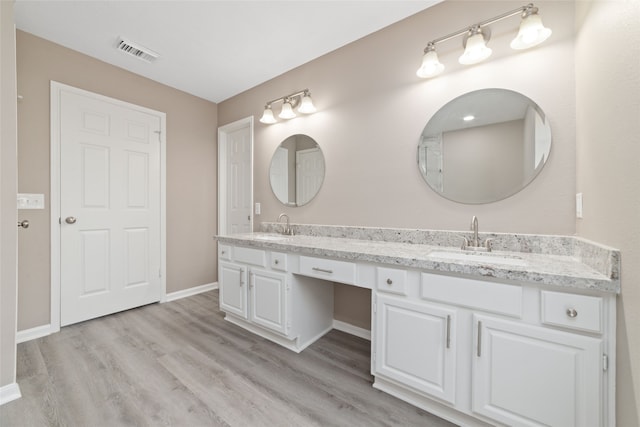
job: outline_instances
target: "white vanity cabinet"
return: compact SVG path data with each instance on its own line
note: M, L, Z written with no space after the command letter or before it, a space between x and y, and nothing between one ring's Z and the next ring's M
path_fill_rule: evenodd
M382 295L377 298L374 316L376 335L374 340L375 350L374 370L376 375L382 375L431 396L450 403L455 403L456 343L455 331L456 310L428 304L415 303L398 297Z
M249 320L254 323L268 329L286 336L289 332L290 326L287 322L290 309L288 294L290 289L287 284L287 276L282 273L268 271L260 269L251 269L250 273L249 290L250 309L249 310Z
M385 278L379 275L373 300L372 369L376 387L438 415L464 425L549 426L568 427L613 426L613 371L607 369L608 358L615 353L615 337L607 332L615 318L615 297L552 291L532 286L512 284L412 271L406 271L409 279L400 294Z
M474 315L476 355L473 359L472 383L472 411L510 426L574 426L585 427L602 425L602 409L603 343L602 339L520 323L484 315Z
M221 245L219 249L219 274L218 279L220 291L219 298L220 310L224 312L226 320L296 352L300 352L331 329L333 324L333 287L331 283L316 279L293 274L293 268L299 264L297 255L240 246Z

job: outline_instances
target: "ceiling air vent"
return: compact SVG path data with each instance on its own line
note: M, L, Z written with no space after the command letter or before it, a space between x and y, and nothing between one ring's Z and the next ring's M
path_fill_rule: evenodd
M121 51L125 53L150 63L154 62L160 55L153 51L138 44L129 41L123 38L119 38L116 48Z

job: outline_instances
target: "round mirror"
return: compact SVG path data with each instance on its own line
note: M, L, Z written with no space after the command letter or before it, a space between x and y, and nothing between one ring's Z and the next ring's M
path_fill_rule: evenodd
M269 174L272 191L280 202L288 206L303 206L312 200L319 191L324 179L325 171L325 163L323 154L317 142L307 135L297 134L288 137L277 147L271 161Z
M534 179L547 161L551 147L551 130L547 117L537 104L523 94L503 89L484 89L465 94L444 105L429 121L422 132L418 148L418 163L421 174L430 187L445 198L461 203L476 204L493 202L509 197L522 189Z

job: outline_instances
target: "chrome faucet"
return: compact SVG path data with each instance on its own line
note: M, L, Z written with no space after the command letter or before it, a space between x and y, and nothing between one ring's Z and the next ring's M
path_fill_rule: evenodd
M472 216L471 225L470 229L473 231L473 236L470 242L466 237L463 237L463 242L461 248L463 250L481 251L490 252L492 249L491 243L492 239L487 238L484 243L484 245L482 245L478 235L478 220L476 216Z
M284 225L282 234L289 235L293 235L293 231L290 224L290 219L288 215L284 213L281 213L278 218L277 222L279 223L282 219L282 218L286 218L286 222Z

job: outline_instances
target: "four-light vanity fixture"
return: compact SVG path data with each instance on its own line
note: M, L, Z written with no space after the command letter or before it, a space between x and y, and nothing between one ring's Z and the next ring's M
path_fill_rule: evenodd
M299 104L297 111L304 114L309 114L314 113L316 109L312 101L310 93L308 89L305 89L267 102L262 116L260 122L267 124L272 124L277 122L273 114L271 106L277 102L283 102L282 109L278 116L283 119L290 119L296 117L296 114L293 109Z
M509 45L514 49L518 50L530 48L543 42L551 35L552 31L544 27L538 12L538 8L532 4L528 4L495 17L478 23L440 38L430 41L425 49L421 67L416 71L417 77L428 78L436 76L444 70L444 65L438 60L435 45L462 35L464 52L459 58L459 63L466 65L476 64L488 58L493 51L485 45L490 37L490 31L488 25L512 16L521 15L521 21L518 34Z

